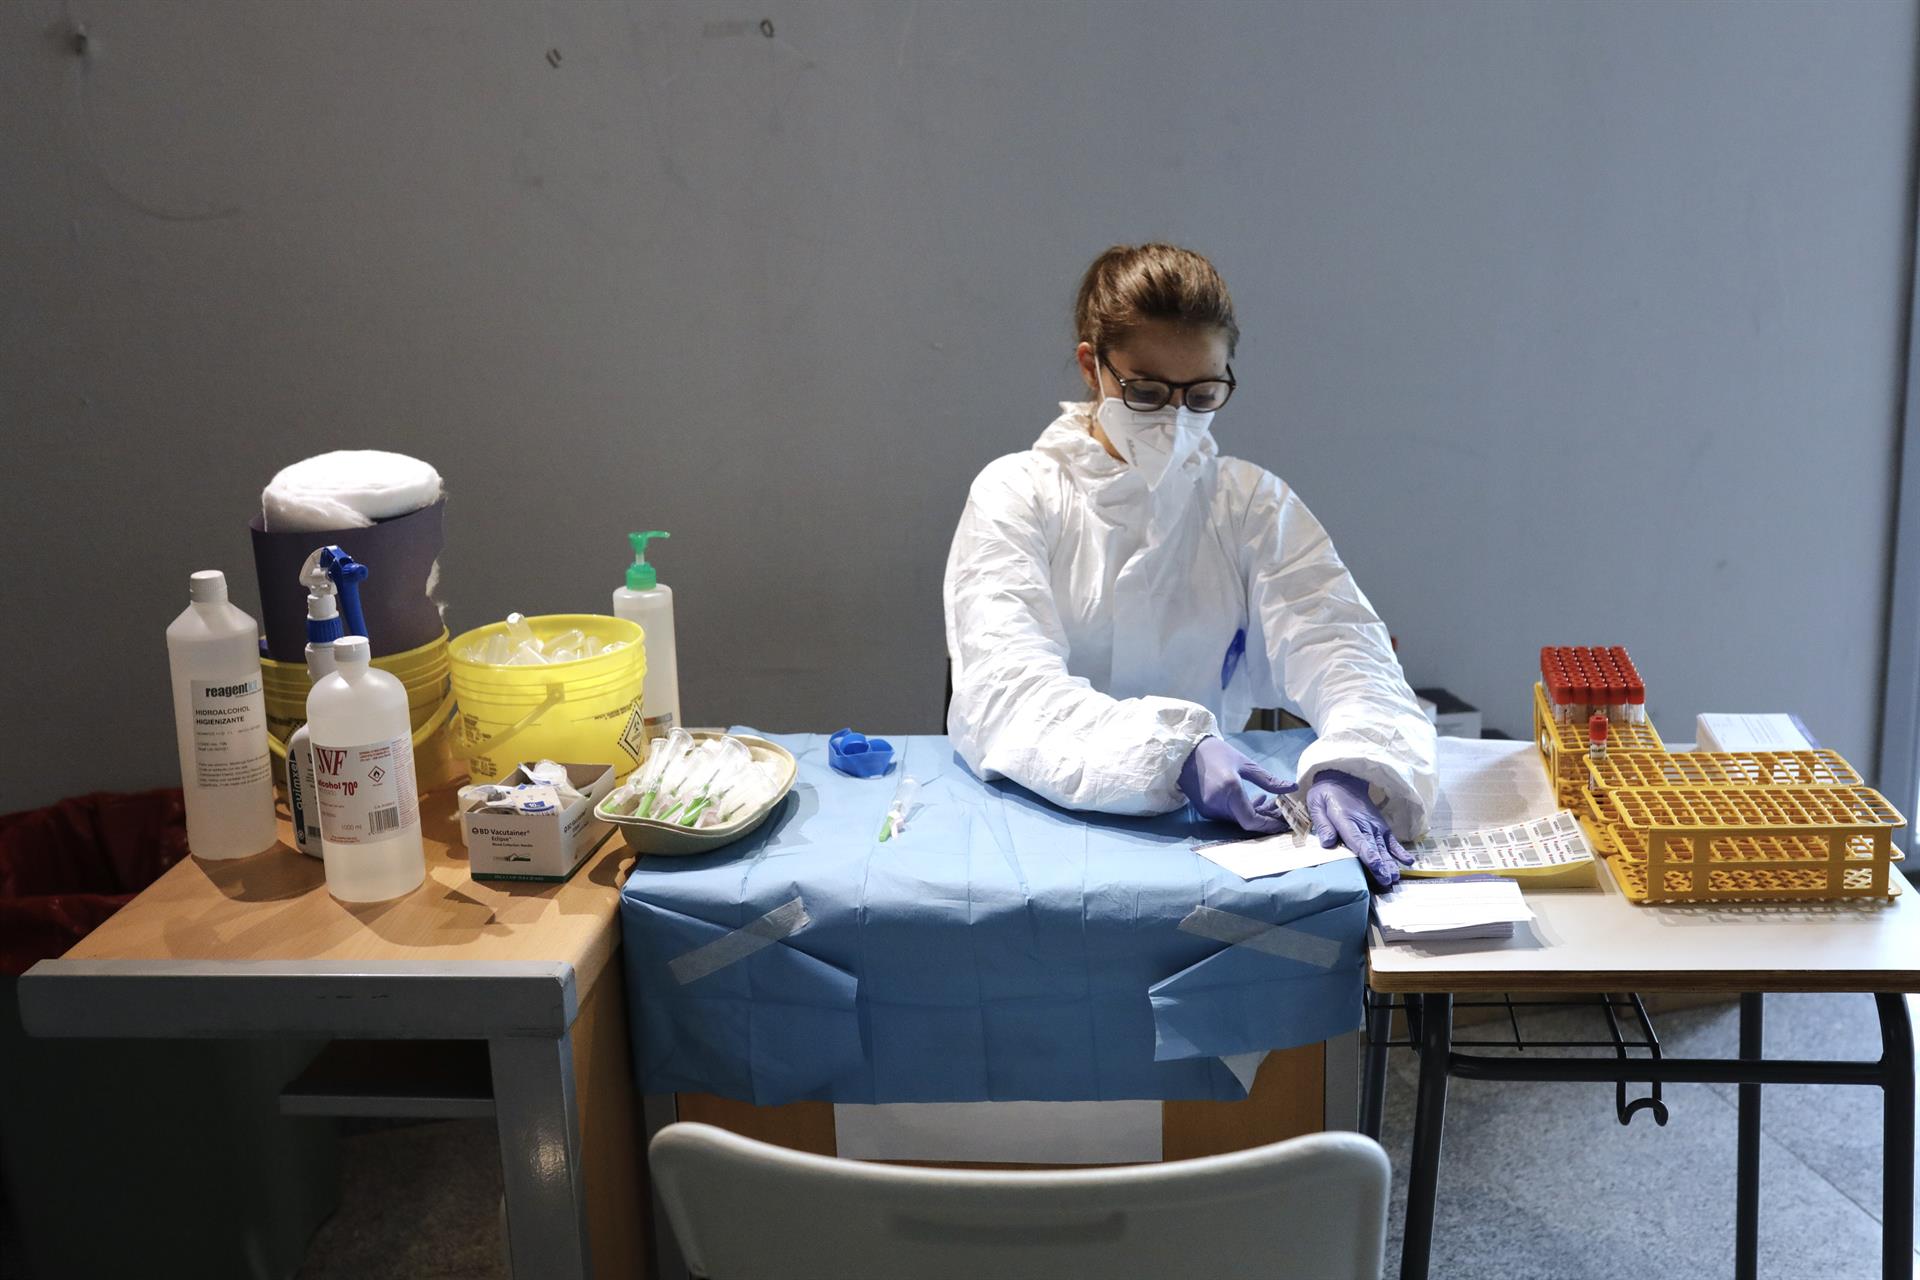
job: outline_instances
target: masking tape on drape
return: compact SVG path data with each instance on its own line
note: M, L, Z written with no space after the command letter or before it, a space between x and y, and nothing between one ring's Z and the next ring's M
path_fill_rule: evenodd
M696 981L748 957L804 928L811 922L801 898L797 897L752 922L717 939L686 952L669 962L669 970L680 985Z
M1202 905L1195 908L1178 926L1181 931L1231 945L1247 947L1264 953L1330 970L1339 962L1342 948L1338 942L1281 925L1277 925Z

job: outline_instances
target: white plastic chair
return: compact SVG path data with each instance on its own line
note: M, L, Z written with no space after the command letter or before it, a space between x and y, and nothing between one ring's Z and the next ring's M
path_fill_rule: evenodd
M709 1280L904 1280L1099 1277L1104 1280L1198 1276L1214 1280L1378 1280L1382 1271L1389 1175L1387 1155L1373 1139L1346 1132L1314 1134L1247 1151L1170 1163L1056 1172L953 1170L874 1164L794 1152L705 1125L681 1122L660 1131L649 1148L654 1179L691 1272Z

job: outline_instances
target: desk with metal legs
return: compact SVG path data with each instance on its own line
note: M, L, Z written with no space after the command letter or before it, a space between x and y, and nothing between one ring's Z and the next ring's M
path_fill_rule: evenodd
M290 1114L493 1116L499 1132L513 1272L524 1277L631 1276L645 1269L645 1174L628 1051L615 915L619 885L632 859L617 839L608 841L565 883L475 882L468 874L450 790L422 798L428 877L421 887L393 902L349 906L327 895L321 863L284 846L240 861L179 863L62 958L38 963L19 983L23 1023L33 1035L117 1038L276 1038L485 1044L479 1082L444 1075L339 1097L308 1090L281 1099Z
M1829 1084L1879 1087L1884 1095L1883 1277L1909 1277L1912 1272L1915 1091L1913 1035L1903 993L1920 991L1920 897L1902 880L1903 895L1890 903L1642 907L1627 902L1608 881L1600 890L1528 893L1536 919L1506 942L1387 946L1376 940L1370 951L1370 987L1374 993L1405 995L1420 1061L1401 1280L1422 1280L1428 1274L1448 1083L1454 1077L1491 1080L1654 1083L1733 1083L1739 1085L1735 1277L1756 1278L1761 1094L1767 1084ZM1590 993L1727 992L1741 996L1739 1057L1726 1059L1474 1055L1456 1050L1452 1036L1455 993ZM1772 992L1855 992L1875 995L1884 1048L1877 1062L1766 1060L1762 1053L1763 995ZM1370 1001L1362 1128L1379 1135L1390 1012L1378 998Z

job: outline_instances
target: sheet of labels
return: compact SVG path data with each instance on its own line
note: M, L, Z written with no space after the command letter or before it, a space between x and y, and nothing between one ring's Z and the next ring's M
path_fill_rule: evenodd
M1488 872L1507 874L1546 871L1593 860L1594 853L1576 817L1564 809L1553 814L1509 825L1439 835L1417 844L1412 851L1417 856L1410 873L1443 875Z

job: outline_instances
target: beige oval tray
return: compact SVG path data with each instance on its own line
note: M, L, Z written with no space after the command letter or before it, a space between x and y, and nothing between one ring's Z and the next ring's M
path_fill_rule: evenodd
M797 775L797 763L793 755L779 745L753 735L733 735L746 746L755 758L779 761L784 773L775 795L765 804L721 827L693 828L612 812L609 808L611 796L596 807L595 816L619 828L629 849L640 855L686 856L712 852L751 833L760 826L791 791ZM691 735L698 740L729 736L719 731L696 730Z

